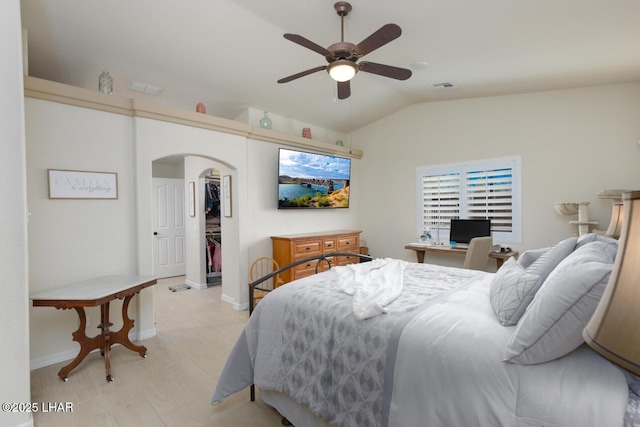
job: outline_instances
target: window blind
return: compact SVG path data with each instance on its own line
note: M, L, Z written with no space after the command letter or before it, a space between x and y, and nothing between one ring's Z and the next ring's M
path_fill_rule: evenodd
M422 188L423 222L423 229L434 229L449 230L450 219L460 217L460 191L461 173L448 173L450 174L424 176Z
M470 171L466 173L466 201L467 203L466 218L473 219L491 219L492 232L512 232L513 228L513 207L512 203L513 197L513 170L510 168L502 168L500 169L478 170Z
M420 208L419 233L427 229L444 231L442 238L446 240L450 226L450 220L455 218L472 219L491 219L492 233L496 242L507 242L516 243L520 241L520 225L519 214L520 210L519 185L519 158L508 158L479 161L461 164L430 166L418 168L419 204Z

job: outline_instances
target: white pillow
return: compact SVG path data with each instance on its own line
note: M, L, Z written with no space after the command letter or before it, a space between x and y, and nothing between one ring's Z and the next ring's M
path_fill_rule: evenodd
M539 289L547 277L560 262L573 251L578 238L574 237L564 240L552 247L528 251L524 253L522 259L515 262L512 257L499 269L491 283L490 294L490 302L498 320L504 326L511 326L517 324Z
M589 233L579 237L576 245L576 249L577 249L589 243L596 241L607 243L613 243L617 248L618 241L617 239L607 236L594 233Z
M583 343L582 331L590 319L597 306L607 284L613 267L610 243L595 241L578 249L561 262L540 288L518 324L506 347L504 361L522 364L533 364L542 363L559 358L574 350Z
M575 251L558 265L548 276L547 281L551 280L554 275L561 273L567 269L575 268L584 263L593 261L608 264L613 264L618 250L619 242L615 239L605 238L608 240L594 240L580 246L576 246ZM542 286L544 287L546 283L545 281Z
M523 268L527 268L541 256L551 248L547 247L548 248L531 249L524 252L519 256L517 261Z
M576 237L570 237L558 243L543 254L527 268L527 272L540 276L542 282L546 281L545 280L558 264L574 251L578 238Z
M500 324L504 326L511 326L517 324L528 306L532 301L542 282L539 275L528 273L512 256L501 266L492 280L490 287L490 302L493 309Z

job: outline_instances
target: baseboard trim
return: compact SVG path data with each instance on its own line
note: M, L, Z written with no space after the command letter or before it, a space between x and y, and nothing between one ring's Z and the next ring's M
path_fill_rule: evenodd
M157 331L155 327L154 328L148 329L144 331L142 331L136 334L131 334L130 332L130 340L135 341L140 341L154 337L157 335Z
M187 279L184 283L195 289L202 290L207 289L207 284L201 284Z
M241 311L248 310L249 308L249 304L248 302L240 304L236 302L235 301L234 299L224 294L221 295L221 300L230 304L231 304L235 311Z
M41 368L52 365L57 363L74 359L78 353L78 349L74 349L52 354L41 358L35 359L30 360L30 369L33 370Z
M34 427L34 424L33 417L30 417L29 421L26 422L22 424L16 425L13 427Z
M78 354L79 349L75 349L71 350L67 350L62 352L56 353L36 359L30 360L30 370L34 370L62 362L73 360ZM132 341L141 341L156 336L157 332L155 327L138 333L132 332L129 333L129 339ZM95 349L91 353L98 351L100 349ZM114 347L121 345L117 344Z

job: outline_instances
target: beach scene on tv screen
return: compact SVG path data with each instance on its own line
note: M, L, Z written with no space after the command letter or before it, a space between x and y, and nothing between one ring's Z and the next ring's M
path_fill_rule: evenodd
M349 202L350 159L299 151L280 149L279 156L278 202L280 208L348 208Z

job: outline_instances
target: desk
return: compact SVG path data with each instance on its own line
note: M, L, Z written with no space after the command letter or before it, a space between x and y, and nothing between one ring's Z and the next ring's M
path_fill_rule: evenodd
M404 249L413 250L416 252L417 259L419 263L424 263L425 252L439 253L454 254L466 256L467 250L455 249L448 245L436 246L429 246L418 244L407 244ZM496 258L497 268L501 267L505 260L511 257L518 257L518 251L510 251L505 253L499 252L490 252L489 258Z
M143 289L152 286L157 283L156 278L151 276L111 276L80 282L60 288L47 291L31 296L34 307L54 307L58 309L75 309L79 315L80 321L79 327L72 335L74 340L80 344L80 351L74 360L59 371L58 376L66 382L69 374L92 350L99 349L105 360L106 376L107 381L112 382L110 363L110 350L111 346L118 343L133 351L138 352L142 357L146 357L146 347L133 344L127 335L134 325L134 321L128 317L128 307L132 297ZM101 317L101 322L98 326L102 333L90 338L86 334L86 315L83 307L95 307L100 305ZM109 320L109 302L116 299L124 299L122 309L123 327L118 331L112 332L109 328L113 325Z

